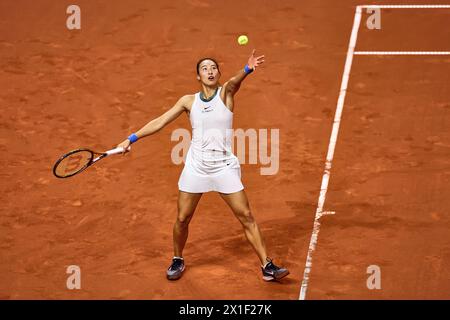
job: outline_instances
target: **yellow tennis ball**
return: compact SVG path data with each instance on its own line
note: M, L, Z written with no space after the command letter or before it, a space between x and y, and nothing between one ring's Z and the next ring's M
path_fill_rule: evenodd
M246 45L248 42L248 37L246 35L242 35L238 37L238 43L241 45Z

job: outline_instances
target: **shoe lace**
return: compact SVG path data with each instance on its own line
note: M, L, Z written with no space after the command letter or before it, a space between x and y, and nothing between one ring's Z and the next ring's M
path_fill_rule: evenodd
M268 263L266 266L267 269L277 270L281 269L273 263L273 259L267 258L266 257L266 260Z
M172 265L170 266L170 270L175 270L180 268L183 262L183 260L179 259L173 259Z

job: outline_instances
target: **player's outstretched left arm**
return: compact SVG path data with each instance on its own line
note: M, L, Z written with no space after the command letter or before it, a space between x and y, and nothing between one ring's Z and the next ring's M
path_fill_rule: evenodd
M247 65L237 73L237 74L224 84L225 91L227 95L234 96L239 89L242 81L246 78L249 73L253 72L256 68L264 63L264 55L256 57L255 54L255 48L248 60Z

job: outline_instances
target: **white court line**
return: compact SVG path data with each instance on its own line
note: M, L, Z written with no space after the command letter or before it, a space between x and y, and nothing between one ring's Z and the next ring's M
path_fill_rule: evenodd
M341 85L331 136L326 159L325 168L322 180L319 199L314 221L313 230L311 237L305 266L304 273L299 296L299 300L305 300L309 280L309 276L312 266L312 256L315 250L317 244L318 236L320 229L320 219L323 214L323 209L326 196L334 152L337 140L341 119L349 78L358 32L361 20L361 15L362 11L360 6L357 6L354 21L353 27L349 44Z
M334 214L331 212L324 212L323 209L327 191L331 170L332 162L341 120L348 84L354 54L360 54L371 52L355 51L356 42L361 20L362 8L388 8L423 9L450 8L450 5L365 5L363 6L357 6L350 40L341 85L332 131L326 160L324 174L322 180L317 210L315 216L314 223L307 256L302 283L300 289L299 300L305 300L308 286L309 278L312 266L312 256L316 248L320 229L320 218L326 214ZM388 51L384 51L384 53L393 53ZM376 51L372 51L374 54Z
M354 54L357 55L450 55L450 51L355 51Z
M387 9L441 9L445 8L450 9L450 5L362 5L361 8L365 8L374 9L378 8L382 9L386 8Z

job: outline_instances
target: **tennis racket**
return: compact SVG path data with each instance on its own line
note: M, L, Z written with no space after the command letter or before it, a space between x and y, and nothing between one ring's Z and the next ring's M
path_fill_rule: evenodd
M83 171L98 161L108 156L121 153L125 151L123 147L118 147L102 153L97 152L87 149L79 149L73 150L65 154L59 159L56 162L53 168L53 172L56 177L61 178L66 178L71 177Z

